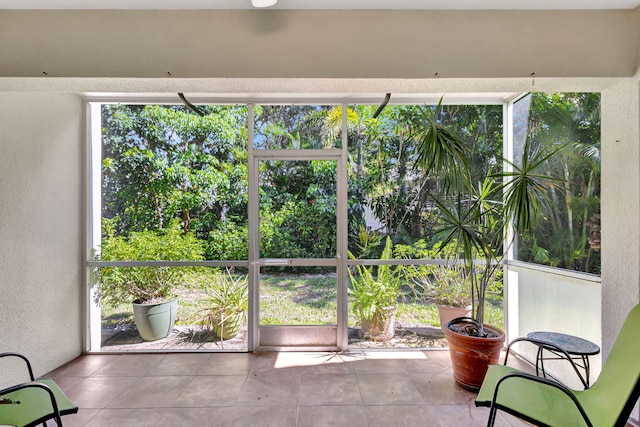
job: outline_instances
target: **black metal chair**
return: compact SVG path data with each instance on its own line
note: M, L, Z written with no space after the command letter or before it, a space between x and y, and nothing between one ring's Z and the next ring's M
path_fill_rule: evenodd
M23 427L29 427L41 424L46 425L47 420L55 420L58 426L62 426L61 416L78 412L78 407L74 405L58 386L53 379L41 379L35 380L30 362L25 356L17 353L0 353L0 358L9 357L16 357L21 359L25 362L30 381L16 385L0 390L0 425L9 425Z

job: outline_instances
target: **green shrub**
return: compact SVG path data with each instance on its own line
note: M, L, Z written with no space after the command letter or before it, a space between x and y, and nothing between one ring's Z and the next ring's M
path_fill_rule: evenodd
M218 227L209 232L209 236L207 250L207 255L208 259L219 260L245 260L248 256L248 229L246 225L239 225L229 220L224 223L220 223Z
M105 230L99 260L104 261L162 261L199 260L203 259L203 244L191 233L183 233L177 221L172 222L169 228L159 231L148 231L132 232L127 236L116 236L114 228L109 221L105 221ZM146 266L142 267L98 267L97 272L100 301L115 307L125 301L154 302L168 299L176 286L183 284L189 271L189 267Z

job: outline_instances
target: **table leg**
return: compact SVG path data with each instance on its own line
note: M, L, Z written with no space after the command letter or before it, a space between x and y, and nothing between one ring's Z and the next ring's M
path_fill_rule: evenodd
M585 370L585 388L589 388L590 386L590 368L589 357L584 355L582 357L583 362L583 366Z
M542 376L546 379L546 376L544 368L543 348L541 345L538 349L536 361L536 376L539 376L540 372L542 372Z

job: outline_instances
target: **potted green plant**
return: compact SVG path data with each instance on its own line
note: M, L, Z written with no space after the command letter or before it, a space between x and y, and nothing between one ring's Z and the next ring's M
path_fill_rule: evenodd
M166 337L174 326L177 310L176 288L184 283L189 272L189 268L162 266L105 266L97 268L98 296L100 302L115 307L125 302L131 302L133 306L134 320L139 333L143 340L152 341ZM132 232L125 236L116 234L112 222L104 221L104 237L98 259L102 261L161 261L198 260L203 258L203 248L201 242L191 233L182 233L178 223L174 221L166 230Z
M376 275L373 271L373 268L355 264L355 272L349 271L351 285L350 289L353 311L361 320L363 335L367 338L377 341L386 341L392 338L395 332L395 317L397 309L397 301L400 294L400 284L396 272L391 270L391 265L378 265ZM393 245L391 238L387 236L384 249L380 257L381 261L392 259Z
M414 294L422 301L435 305L438 311L441 328L453 318L469 316L471 308L472 300L469 290L470 286L466 271L461 262L453 257L444 263L423 265L408 265L403 267L403 274ZM410 245L396 245L395 251L407 258L422 258L431 259L445 254L451 256L455 254L455 244L449 244L446 248L442 246L442 242L436 243L432 248L428 248L426 242L422 239Z
M204 282L203 289L206 295L207 306L203 311L203 315L201 319L201 325L208 329L213 329L216 335L222 339L230 339L236 336L245 324L247 319L248 301L248 278L245 274L234 277L228 268L225 273L220 274L215 281Z
M418 152L418 167L444 177L444 191L433 199L440 214L440 231L444 237L442 248L455 244L454 257L460 260L468 281L472 304L472 317L456 319L447 323L444 330L448 342L453 363L455 380L462 387L473 390L479 389L489 364L497 363L504 341L504 334L500 329L486 325L484 319L486 293L501 270L504 258L516 232L522 235L531 234L544 207L546 187L557 185L558 181L548 176L535 173L539 166L565 146L558 146L550 150L534 152L526 143L520 159L514 163L504 160L511 170L489 174L480 185L472 180L466 145L459 135L442 125L438 117L442 105L438 105L434 113L425 113L417 127L414 136L419 139ZM513 227L513 232L505 239L507 227Z
M444 329L444 325L455 318L468 316L470 313L472 300L469 290L469 279L466 277L465 270L460 264L453 262L452 264L435 266L432 270L432 276L424 285L426 298L431 302L437 306L441 328Z

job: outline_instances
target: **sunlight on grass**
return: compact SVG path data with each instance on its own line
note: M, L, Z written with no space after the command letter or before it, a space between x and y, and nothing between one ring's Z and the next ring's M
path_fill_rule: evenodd
M263 275L260 285L260 325L337 325L336 279L335 275L285 274ZM207 303L199 284L206 280L215 280L215 271L208 269L192 273L189 285L177 291L179 300L176 324L183 326L196 325ZM440 327L436 306L418 301L398 303L396 322L404 327ZM106 328L133 324L133 311L130 303L122 303L116 307L102 306L102 323ZM485 316L487 324L503 328L504 315L500 300L487 303ZM358 327L360 323L349 306L348 315L348 327Z
M260 284L260 325L337 325L336 279L334 275L319 276L315 275L275 275L263 277Z
M398 310L396 316L396 322L401 324L405 327L412 327L430 325L439 326L439 320L437 308L433 305L427 305L417 302L410 303L400 303L398 306Z
M502 306L493 305L495 304L501 303L501 301L497 301L493 303L489 302L488 301L485 307L485 323L489 325L497 327L503 330L504 326L504 311Z

